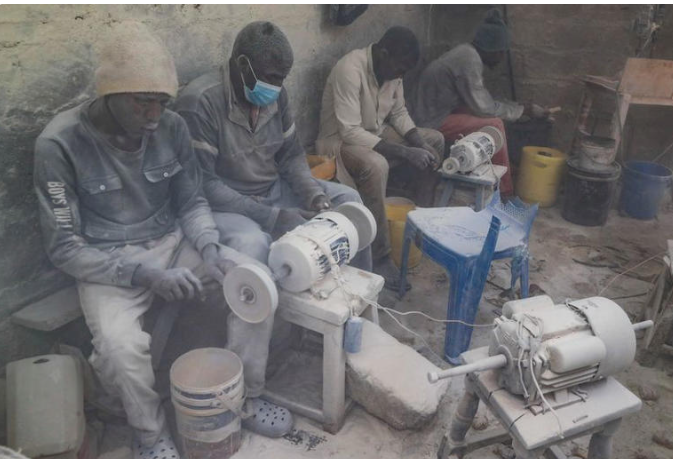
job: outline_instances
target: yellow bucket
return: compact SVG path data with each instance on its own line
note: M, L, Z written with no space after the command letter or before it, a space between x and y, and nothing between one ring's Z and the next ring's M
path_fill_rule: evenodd
M563 152L551 148L532 146L523 147L516 189L516 194L523 200L529 203L539 203L540 208L553 206L556 201L566 162L566 156Z
M405 226L407 215L410 211L415 209L415 204L411 200L401 197L387 197L385 201L386 214L389 226L391 246L391 255L395 264L399 267L401 266L401 259L403 244ZM409 268L416 266L421 262L422 252L412 243L410 249L408 264Z
M336 162L335 158L329 158L325 156L315 155L307 155L307 160L313 177L319 179L328 181L333 179L336 174Z

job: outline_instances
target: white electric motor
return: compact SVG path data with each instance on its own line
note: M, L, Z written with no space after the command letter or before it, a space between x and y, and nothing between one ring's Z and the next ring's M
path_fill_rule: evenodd
M502 316L495 320L487 359L441 372L432 372L427 375L431 382L465 373L490 369L499 369L499 385L511 393L523 395L529 403L535 402L540 396L539 388L543 394L558 391L615 374L627 368L635 358L636 346L635 330L652 326L652 321L632 324L623 309L611 300L599 296L555 305L548 296L538 296L522 300L510 301L504 305Z
M497 128L490 126L482 127L479 131L470 134L456 141L450 150L450 156L442 163L442 170L446 173L451 174L459 172L462 173L468 173L473 171L482 164L488 162L493 155L503 147L505 141L504 134Z
M374 240L377 229L375 220L371 212L362 204L351 202L340 205L335 210L321 213L304 224L285 234L271 245L267 263L273 274L273 278L258 265L239 265L228 273L223 284L224 296L232 311L244 320L251 323L258 323L266 319L277 308L278 294L274 280L284 289L291 292L300 292L308 289L331 271L331 261L327 254L331 254L333 261L340 266L349 263L358 252L368 247Z

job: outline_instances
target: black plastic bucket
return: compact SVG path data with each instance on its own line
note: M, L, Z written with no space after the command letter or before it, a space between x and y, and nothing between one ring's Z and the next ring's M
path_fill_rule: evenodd
M598 172L580 168L578 158L573 158L568 161L565 184L565 199L562 211L562 215L564 219L573 223L584 226L602 226L607 220L609 211L615 194L616 184L621 172L621 167L615 162L609 170Z
M505 124L509 158L510 162L517 167L521 160L523 147L533 145L543 147L551 147L550 139L553 123L548 120L539 120L535 119L524 122L510 122Z

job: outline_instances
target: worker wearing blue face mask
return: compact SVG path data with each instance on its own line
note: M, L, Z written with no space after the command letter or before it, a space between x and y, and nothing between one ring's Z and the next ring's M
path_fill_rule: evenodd
M204 173L204 191L212 207L222 239L232 247L266 263L270 243L279 236L305 222L318 212L348 201L362 202L357 192L346 186L314 179L311 175L289 106L289 97L283 84L293 65L293 51L284 33L275 24L260 21L248 24L237 35L228 62L219 69L193 80L181 93L176 103L176 110L188 124L196 153ZM370 252L366 249L357 256L353 265L367 269L371 267Z
M283 87L270 84L263 81L259 80L255 74L249 59L243 55L239 57L242 58L250 70L255 80L255 83L252 90L247 85L243 85L244 89L244 94L247 101L256 106L261 107L269 105L277 100ZM241 81L246 80L242 72L241 74Z
M192 143L203 171L203 187L220 234L221 242L266 264L271 242L321 211L348 201L362 202L358 193L345 185L314 179L311 175L289 106L289 97L283 84L293 64L293 51L284 33L273 23L261 21L248 24L237 34L229 60L220 69L204 75L189 83L176 101L176 110L186 121L192 137ZM243 342L227 344L241 357L245 366L245 378L248 397L256 398L263 392L266 361L257 356L253 362L246 358L250 348L268 344ZM271 404L257 403L263 414L244 423L249 429L270 435L282 435L290 423L261 424L266 415L275 412ZM360 252L351 264L367 270L371 269L371 252L367 249ZM229 320L237 320L233 314Z

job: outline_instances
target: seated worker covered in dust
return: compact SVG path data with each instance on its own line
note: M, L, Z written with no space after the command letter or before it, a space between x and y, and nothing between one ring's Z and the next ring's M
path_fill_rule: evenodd
M348 201L361 202L359 194L347 186L315 179L311 175L290 109L288 94L283 84L293 65L293 51L284 33L273 23L260 21L248 24L240 31L235 39L229 60L219 69L195 79L181 93L175 108L189 126L195 151L204 172L204 191L214 212L222 243L266 263L270 244L273 240L315 216L318 212ZM371 271L371 252L368 247L356 256L351 265Z
M477 29L471 43L460 44L442 55L427 66L421 73L410 100L410 111L417 125L440 130L447 142L453 142L486 126L492 126L498 129L505 135L504 121L516 121L524 116L532 118L546 118L549 112L534 104L521 104L513 102L495 100L485 86L483 77L484 65L493 69L502 61L509 46L509 36L507 27L497 9L491 9ZM493 163L508 167L508 171L501 180L500 191L505 197L513 194L513 187L506 141L503 146L492 158Z
M391 27L379 41L365 48L352 51L338 61L329 76L323 93L319 134L316 147L319 154L337 158L337 176L339 181L355 188L359 191L365 204L373 213L378 229L372 248L374 271L383 276L388 288L398 289L399 271L390 258L391 249L388 225L384 205L390 168L405 169L412 173L412 189L417 205L432 206L438 176L435 170L444 157L444 138L439 132L429 129L417 128L407 112L403 91L402 76L417 65L420 54L419 44L413 32L403 27Z
M48 255L56 267L75 277L85 320L93 336L94 349L90 361L106 391L123 409L134 432L134 455L136 459L160 458L173 459L178 455L168 430L160 398L153 388L155 380L150 358L150 336L141 329L141 321L156 295L174 301L198 297L203 291L202 280L222 281L227 270L243 262L260 263L218 243L219 234L201 187L201 174L186 124L177 114L164 108L179 87L172 58L162 43L140 24L131 22L118 25L107 45L103 46L95 77L97 98L57 115L46 127L36 141L34 175L42 229ZM243 359L245 381L251 397L258 396L263 388L268 347L273 320L256 325L248 324L229 313L228 347ZM192 269L200 266L205 275L202 279L196 277ZM292 421L288 411L281 409L289 424L284 427L289 431ZM264 403L253 398L253 408ZM254 430L254 421L246 427Z

